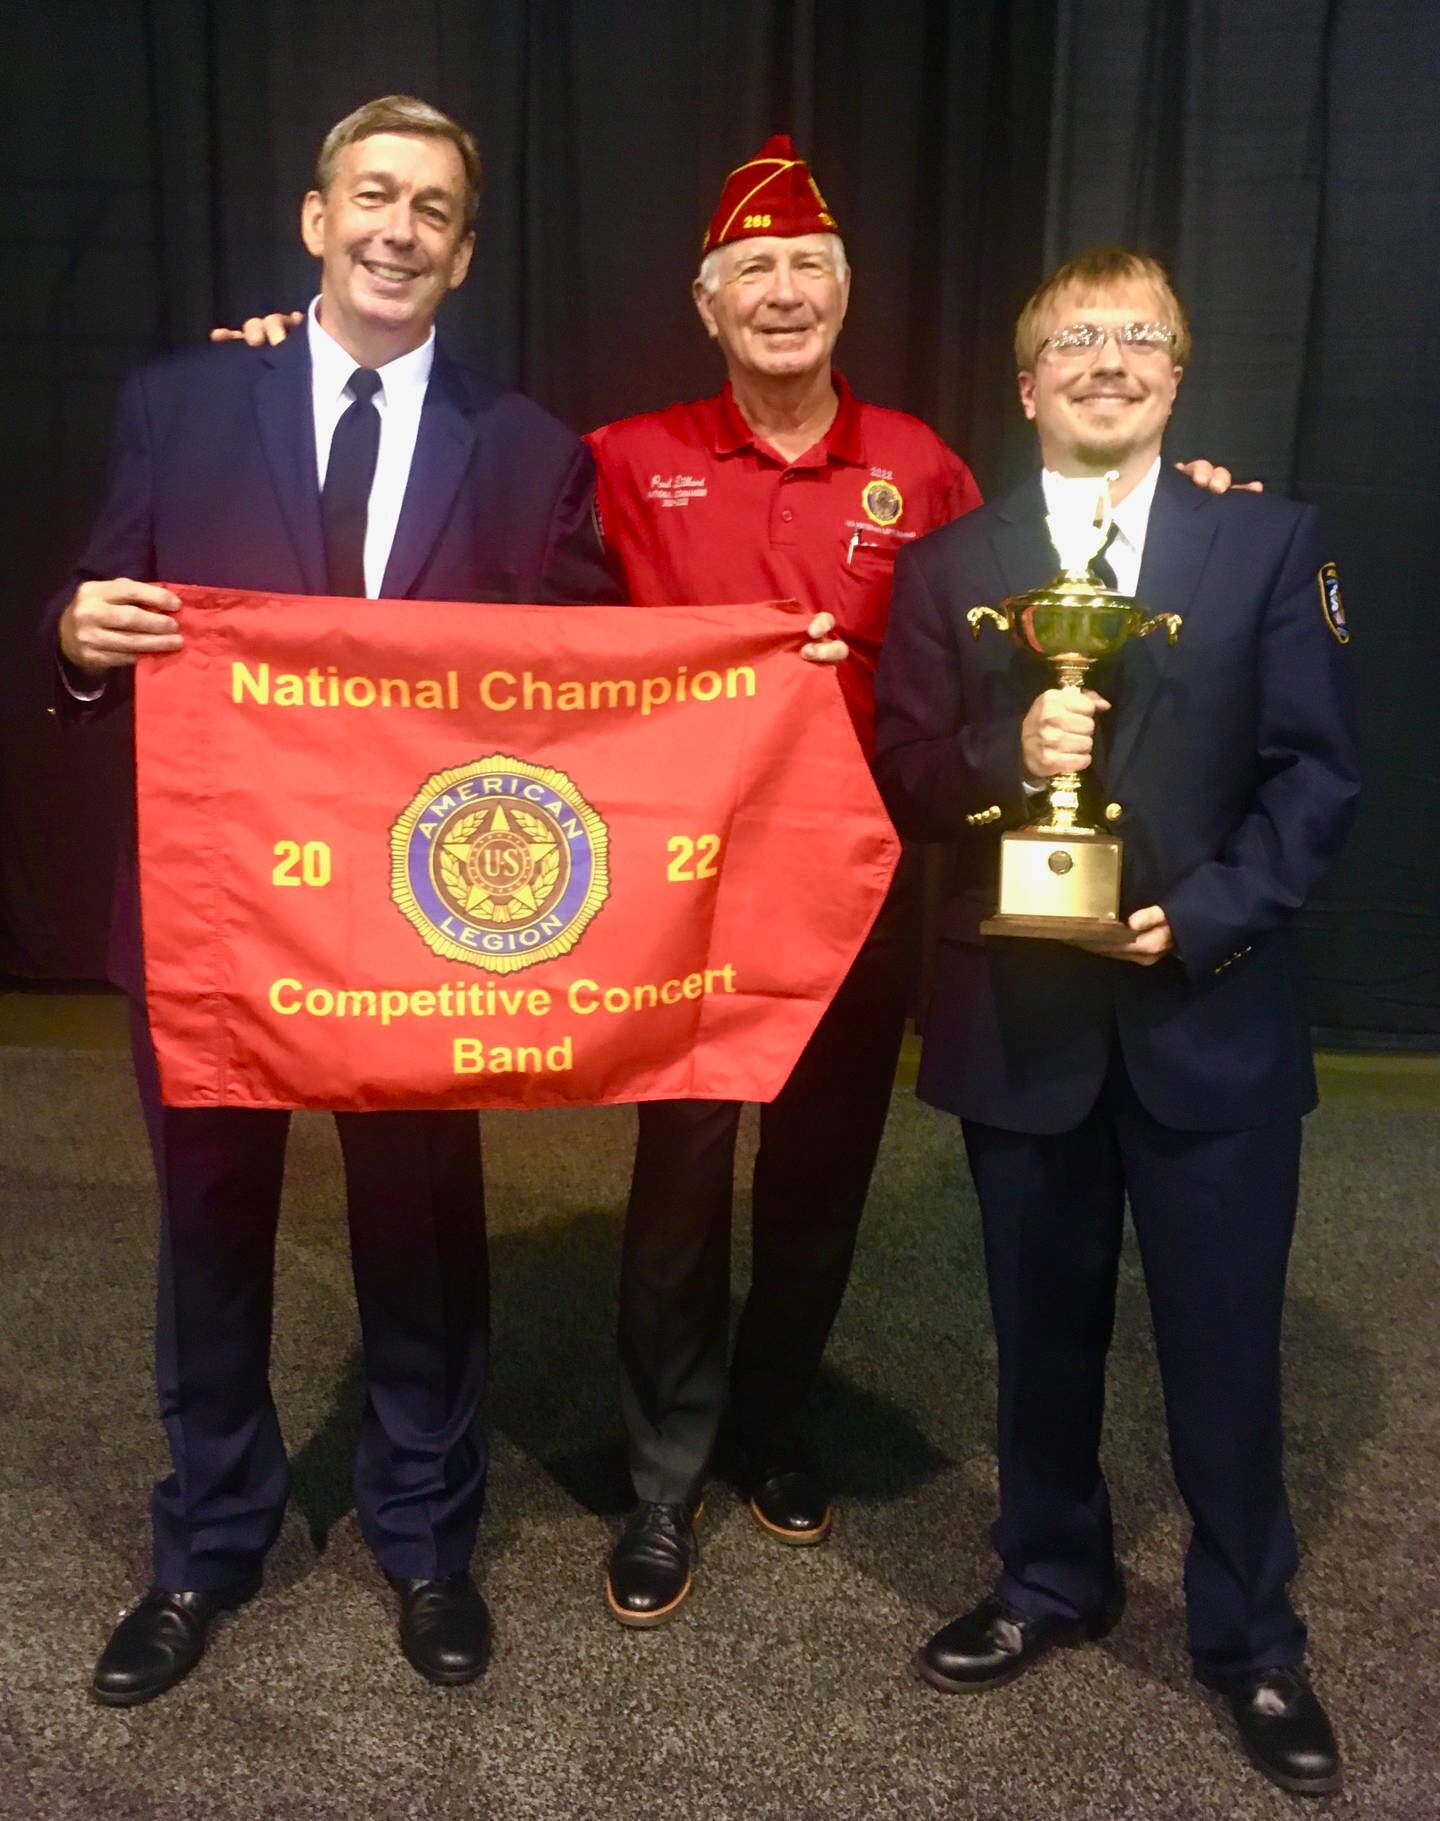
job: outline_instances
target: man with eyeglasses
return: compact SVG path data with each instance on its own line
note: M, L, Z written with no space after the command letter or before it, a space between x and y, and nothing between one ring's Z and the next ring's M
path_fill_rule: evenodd
M1161 443L1191 346L1184 312L1159 265L1119 249L1098 249L1066 264L1027 303L1016 328L1020 403L1038 430L1044 472L1009 497L927 537L901 555L878 687L877 778L902 833L954 843L956 886L941 915L942 948L919 1082L920 1097L959 1116L980 1203L998 1357L999 1579L989 1597L940 1629L918 1653L921 1676L946 1693L994 1688L1021 1674L1049 1648L1102 1638L1120 1619L1125 1598L1099 1450L1125 1201L1129 1198L1151 1306L1176 1479L1194 1525L1184 1571L1189 1640L1196 1678L1227 1697L1246 1750L1263 1773L1292 1792L1324 1794L1340 1782L1336 1739L1302 1668L1306 1632L1286 1593L1298 1559L1281 1469L1280 1328L1287 1257L1296 1212L1301 1118L1317 1099L1293 920L1342 845L1358 790L1344 616L1334 565L1313 508L1250 493L1205 494L1161 468ZM970 638L966 611L1046 582L1057 564L1045 527L1070 482L1112 474L1115 534L1105 554L1121 592L1184 618L1178 645L1132 640L1094 690L1035 689L1035 660L1000 640ZM1092 952L1066 942L979 939L994 899L999 831L1033 818L1028 799L1062 771L1089 770L1107 821L1124 836L1125 945Z

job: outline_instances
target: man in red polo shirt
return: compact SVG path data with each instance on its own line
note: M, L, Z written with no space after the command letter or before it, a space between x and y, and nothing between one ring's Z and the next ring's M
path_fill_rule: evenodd
M731 1455L757 1523L784 1544L818 1544L831 1528L829 1490L804 1445L804 1404L845 1289L856 1233L884 1124L905 1020L913 893L905 866L875 927L781 1095L762 1110L753 1182L753 1276L727 1373L732 1180L739 1105L709 1102L643 1103L624 1242L619 1333L623 1405L638 1501L610 1558L607 1600L622 1624L648 1627L669 1618L688 1593L697 1556L692 1519L724 1412ZM728 381L717 396L606 425L590 434L603 536L634 604L744 602L787 595L833 615L851 654L838 673L863 748L873 746L874 682L897 550L981 502L968 467L917 418L861 403L830 364L851 284L837 225L789 138L779 136L730 175L704 240L693 296L704 326L724 354Z

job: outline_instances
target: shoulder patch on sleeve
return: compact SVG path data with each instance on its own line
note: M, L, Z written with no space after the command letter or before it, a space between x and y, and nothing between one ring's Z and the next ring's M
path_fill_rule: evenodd
M1316 574L1322 610L1326 625L1339 644L1349 644L1351 635L1348 628L1336 564L1332 561L1325 563Z

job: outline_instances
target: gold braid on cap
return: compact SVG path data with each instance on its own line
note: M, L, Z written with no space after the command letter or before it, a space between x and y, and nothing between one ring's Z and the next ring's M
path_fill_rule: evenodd
M773 167L736 205L715 238L716 245L723 241L735 219L760 192L765 186L802 161L795 159L785 160L776 158L764 159L757 158L749 161L731 172L726 179L727 186L732 178L741 171L762 164ZM710 238L707 234L707 251Z

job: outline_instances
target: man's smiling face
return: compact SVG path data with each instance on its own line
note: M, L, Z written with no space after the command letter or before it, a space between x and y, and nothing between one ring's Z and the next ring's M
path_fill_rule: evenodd
M754 237L735 242L720 248L719 284L708 294L697 279L694 297L707 331L722 347L731 377L754 375L769 379L811 376L827 368L848 305L849 275L837 273L832 235L819 233L793 237Z
M378 133L344 147L328 190L309 192L302 207L302 234L308 251L322 262L320 317L327 331L347 346L382 336L400 354L427 338L439 303L466 276L475 239L466 219L466 173L457 147L445 138L426 134Z
M1174 364L1168 347L1125 347L1113 333L1098 347L1061 353L1043 345L1045 338L1078 323L1117 331L1131 323L1166 323L1162 304L1147 284L1126 284L1100 294L1065 293L1052 306L1042 332L1042 347L1030 370L1019 373L1019 392L1025 415L1036 423L1045 465L1062 474L1100 473L1110 468L1142 470L1158 455L1183 370Z

